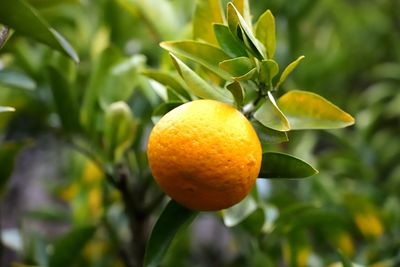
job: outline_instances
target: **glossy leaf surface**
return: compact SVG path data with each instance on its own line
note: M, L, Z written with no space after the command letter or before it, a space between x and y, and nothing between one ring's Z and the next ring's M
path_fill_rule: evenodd
M47 23L30 4L23 0L2 0L0 3L0 23L4 24L12 28L17 32L47 45L63 53L73 59L75 62L79 62L79 58L77 54L68 42L57 31L50 27Z
M158 267L163 257L166 253L173 239L179 230L191 223L191 222L196 216L198 212L186 208L171 200L167 205L159 217L151 233L147 244L144 261L144 267Z
M277 104L282 111L287 117L290 123L291 129L323 129L342 128L354 124L354 118L350 115L342 110L338 107L322 97L314 93L303 91L294 90L287 93L277 100Z
M281 84L285 81L288 75L293 72L300 62L306 57L303 56L301 56L287 66L282 73L278 82L276 86L276 88L279 88Z
M267 152L263 154L261 170L260 171L259 178L305 178L313 175L319 172L307 163L293 156L287 154L274 152Z
M221 24L214 24L214 32L219 45L226 53L232 57L236 57L247 56L247 53L245 48L243 44L238 39L233 36L228 26Z
M270 59L274 58L276 46L275 18L274 17L270 10L268 10L262 14L258 20L256 24L255 31L256 38L264 45L266 49L267 57Z

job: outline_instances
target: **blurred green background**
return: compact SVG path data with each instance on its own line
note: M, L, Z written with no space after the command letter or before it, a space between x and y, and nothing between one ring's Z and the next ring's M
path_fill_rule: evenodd
M361 266L382 267L400 267L400 0L378 0L362 1L332 0L260 1L252 0L250 6L254 21L268 8L275 15L277 24L277 61L284 66L302 54L307 57L282 88L300 89L318 93L352 114L356 120L355 126L342 130L289 132L290 141L279 148L306 160L318 168L319 174L303 180L263 180L259 182L259 192L265 205L265 221L260 227L256 212L235 227L227 228L217 213L204 213L187 229L179 233L162 265L167 267L194 266L339 266L339 252ZM74 136L64 129L70 119L77 116L67 97L53 93L65 84L81 109L91 104L86 101L85 92L100 88L98 94L106 96L93 108L100 110L117 100L125 100L134 114L136 131L128 159L141 180L131 182L146 186L146 193L139 199L144 203L161 203L162 197L149 176L145 158L146 137L152 126L151 113L162 101L156 93L157 85L140 74L144 68L173 69L169 56L157 45L162 40L191 39L191 22L195 1L177 0L29 0L47 21L70 42L79 55L80 63L76 64L45 46L15 32L0 51L0 106L15 106L16 112L0 114L1 241L0 266L10 266L12 262L41 266L118 266L126 266L120 244L129 243L129 228L121 194L111 187L97 165L87 157L85 150L96 152L96 139L104 121L96 114L91 115L93 141ZM65 103L68 116L60 119L57 101ZM160 211L159 207L151 210L148 220L153 221ZM125 69L121 74L115 73L118 66ZM112 67L102 68L107 59Z

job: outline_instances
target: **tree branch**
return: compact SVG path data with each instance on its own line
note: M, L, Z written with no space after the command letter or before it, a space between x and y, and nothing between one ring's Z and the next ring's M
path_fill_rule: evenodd
M4 26L2 30L1 28L0 35L0 49L4 46L8 38L10 31L10 29L6 26Z

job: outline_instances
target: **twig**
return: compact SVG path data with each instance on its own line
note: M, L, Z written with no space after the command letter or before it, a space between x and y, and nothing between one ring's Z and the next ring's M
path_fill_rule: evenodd
M6 26L4 26L2 30L1 28L0 35L0 49L4 46L8 38L10 31L8 27Z

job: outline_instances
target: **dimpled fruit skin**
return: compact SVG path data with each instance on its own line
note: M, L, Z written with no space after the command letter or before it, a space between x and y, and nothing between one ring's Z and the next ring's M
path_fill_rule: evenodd
M167 113L155 126L150 134L147 153L149 164L155 179L164 192L177 202L188 208L201 211L213 211L227 208L241 201L250 191L255 182L260 169L262 154L261 144L255 131L249 121L236 109L226 104L212 100L196 100L182 105Z

